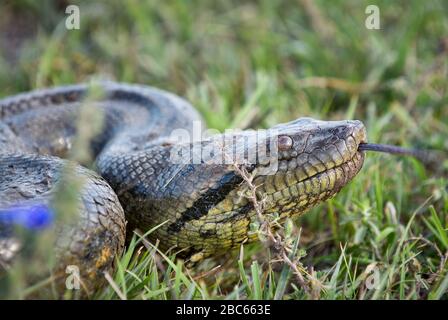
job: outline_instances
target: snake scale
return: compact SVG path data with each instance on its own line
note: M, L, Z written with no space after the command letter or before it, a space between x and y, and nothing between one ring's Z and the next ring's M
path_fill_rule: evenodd
M97 108L104 114L102 130L90 143L95 159L96 173L77 164L74 174L85 179L80 193L79 218L71 227L63 226L55 245L57 259L54 274L63 274L67 265L79 265L86 291L94 292L104 284L104 271L111 272L114 267L114 259L124 251L127 230L128 236L136 227L144 232L161 225L147 237L162 250L175 250L179 256L188 258L193 262L240 246L257 238L256 234L250 232L250 227L257 219L253 204L244 194L249 186L231 163L172 163L170 156L176 145L172 137L173 129L179 128L191 133L193 121L201 121L200 115L189 103L173 94L148 86L108 82L100 82L102 98L90 103L88 107ZM61 160L71 151L77 131L75 120L90 88L87 84L80 84L40 90L0 99L0 210L19 205L52 204L55 189L67 160ZM358 150L359 144L366 141L366 131L361 121L321 121L308 118L301 118L291 122L277 125L268 134L269 141L277 141L278 152L267 157L276 157L277 169L271 174L262 174L267 162L259 159L247 166L264 204L264 214L275 213L282 218L298 216L308 209L338 193L362 168L365 153ZM11 229L0 224L0 262L7 263L19 252L21 246ZM248 131L234 132L237 153L250 153L255 149L250 139L243 145L238 138L253 135ZM187 143L191 147L217 144L221 135Z

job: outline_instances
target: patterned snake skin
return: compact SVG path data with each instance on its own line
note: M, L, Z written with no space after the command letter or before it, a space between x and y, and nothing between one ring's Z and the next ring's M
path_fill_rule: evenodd
M77 165L74 174L85 178L80 194L79 218L74 225L63 227L56 241L57 261L54 274L63 274L67 265L79 265L86 290L95 291L104 284L104 272L113 270L114 259L123 252L127 228L129 236L136 227L144 232L162 223L148 238L164 250L172 249L194 262L206 257L237 247L256 238L256 234L250 232L250 225L258 219L251 201L244 196L247 186L232 163L174 163L170 157L174 148L178 147L172 136L173 129L183 129L192 134L192 123L202 119L191 105L173 94L146 86L101 82L103 97L95 102L90 102L89 107L98 108L104 115L104 123L101 133L92 140L91 147L96 159L97 173ZM67 160L60 160L71 151L76 132L76 118L89 88L86 84L34 91L0 100L0 210L16 205L52 204L55 189ZM359 144L367 140L363 124L358 121L320 121L307 118L302 118L291 122L275 126L268 134L268 141L277 141L278 153L270 152L265 160L275 157L277 168L272 174L262 174L267 162L258 159L246 168L255 177L253 181L264 204L265 214L276 213L282 218L296 216L334 195L358 173L364 161L364 154L358 150ZM21 250L12 231L0 223L0 262L7 263ZM254 132L244 131L234 134L237 153L250 153L256 148L252 142L242 143L239 138L252 136ZM223 136L218 135L185 144L192 148L218 144Z

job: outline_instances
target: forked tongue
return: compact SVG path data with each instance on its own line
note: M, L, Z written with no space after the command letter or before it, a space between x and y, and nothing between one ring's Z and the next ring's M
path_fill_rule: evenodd
M424 150L403 148L397 146L380 144L366 143L361 143L358 148L359 151L371 151L387 153L391 154L400 155L410 156L414 157L420 161L425 165L433 168L438 165L442 165L443 160L446 158L442 152L433 150Z

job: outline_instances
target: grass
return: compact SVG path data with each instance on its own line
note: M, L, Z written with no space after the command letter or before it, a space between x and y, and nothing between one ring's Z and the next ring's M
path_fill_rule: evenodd
M444 1L375 1L381 11L381 30L369 30L364 27L365 9L369 1L199 1L72 1L81 8L81 29L70 31L64 28L65 1L5 1L0 4L0 97L31 89L85 81L98 76L121 81L149 84L183 95L202 113L209 127L221 130L228 128L267 127L303 116L325 119L360 119L366 124L370 142L448 150L448 4ZM182 261L158 251L153 245L136 236L120 259L118 270L109 277L110 285L95 297L105 299L422 299L446 299L448 287L448 222L447 161L440 163L437 170L428 170L415 160L383 155L368 154L363 170L338 196L297 219L295 224L302 232L293 232L291 259L301 258L299 265L311 291L307 292L299 285L289 267L272 261L271 251L261 244L250 245L226 256L207 260L193 268L186 268ZM377 285L371 290L365 284L373 282Z

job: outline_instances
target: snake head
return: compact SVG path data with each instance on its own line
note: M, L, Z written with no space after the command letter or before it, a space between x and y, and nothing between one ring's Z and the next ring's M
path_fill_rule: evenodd
M272 127L277 143L277 157L268 159L272 161L277 158L276 166L271 165L274 169L266 174L265 170L259 170L261 174L255 172L256 176L254 183L259 186L257 191L266 201L266 211L271 212L277 212L283 216L291 216L299 214L334 195L354 177L362 167L364 159L364 153L358 150L359 144L366 142L366 131L362 122L354 120L336 121L321 121L309 118L301 118L294 121Z

